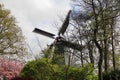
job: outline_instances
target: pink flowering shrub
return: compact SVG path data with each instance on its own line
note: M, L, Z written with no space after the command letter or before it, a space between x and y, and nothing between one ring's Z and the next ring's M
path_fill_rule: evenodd
M13 61L5 59L0 59L0 78L3 77L7 80L9 80L14 77L18 76L22 68L23 68L23 64L19 61L14 61L16 60Z

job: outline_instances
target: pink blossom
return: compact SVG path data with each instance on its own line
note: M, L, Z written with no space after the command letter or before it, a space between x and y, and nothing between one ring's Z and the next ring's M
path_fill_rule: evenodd
M5 80L9 80L13 78L14 77L18 76L20 72L24 65L22 65L24 64L19 61L13 61L5 59L0 59L0 77L3 76L7 79Z

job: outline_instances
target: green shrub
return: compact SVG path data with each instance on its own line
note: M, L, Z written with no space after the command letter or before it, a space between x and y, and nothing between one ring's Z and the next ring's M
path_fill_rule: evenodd
M114 70L116 71L112 71L108 73L103 73L103 80L120 80L120 70Z
M58 66L60 65L55 64L51 64L51 60L50 60L46 58L42 58L42 59L31 61L27 63L23 69L20 74L20 77L26 77L30 76L32 78L36 80L96 80L97 78L93 71L92 65L89 64L84 66L85 67L72 67L64 65Z

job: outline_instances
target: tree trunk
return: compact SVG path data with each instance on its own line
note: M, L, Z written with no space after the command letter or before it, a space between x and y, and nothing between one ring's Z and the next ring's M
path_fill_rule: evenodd
M103 33L104 39L104 69L107 74L108 68L108 45L107 41L108 41L106 34L106 26L104 26L104 35Z
M111 32L112 38L111 42L112 48L112 54L113 62L112 60L113 64L113 68L115 71L116 68L116 64L115 66L116 61L115 63L115 58L114 45L114 37L113 33L114 35L113 30L113 24L111 24Z
M106 73L108 70L108 51L107 44L107 40L104 40L104 46L105 44L104 51L104 69Z
M89 56L91 64L93 64L93 68L94 67L94 63L93 50L93 45L91 45L90 41L88 44ZM92 44L93 44L93 43L92 42Z
M82 68L84 66L83 63L83 55L82 51L80 55L81 57L81 62Z
M95 44L97 47L99 51L100 57L99 55L98 68L98 80L103 80L102 69L103 56L103 51L98 42L94 39Z

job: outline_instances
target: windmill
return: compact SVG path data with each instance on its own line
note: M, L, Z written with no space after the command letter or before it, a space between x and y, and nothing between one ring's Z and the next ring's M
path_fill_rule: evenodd
M71 43L71 42L66 40L62 37L64 34L69 24L69 20L71 12L71 10L70 10L67 15L64 22L63 23L57 35L57 37L55 37L56 35L52 33L50 33L46 31L40 30L42 29L35 28L33 31L33 32L46 36L50 38L55 39L54 42L50 45L50 49L52 49L53 46L56 46L58 49L57 53L58 51L58 53L64 53L64 52L64 47L66 47L74 49L80 51L82 50L83 46L73 43ZM61 49L63 49L63 50L60 50L60 52L59 51L59 49Z

